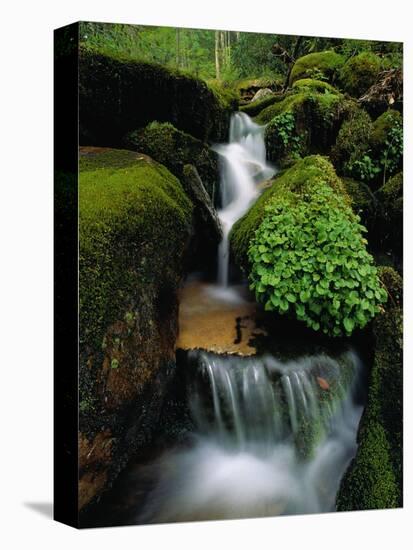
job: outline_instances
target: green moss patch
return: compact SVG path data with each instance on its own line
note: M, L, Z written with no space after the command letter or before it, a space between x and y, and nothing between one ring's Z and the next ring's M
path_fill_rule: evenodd
M403 443L403 373L402 362L403 328L401 304L402 282L400 277L391 267L379 268L379 276L388 291L389 299L384 312L374 320L373 329L375 342L374 360L370 380L367 405L361 422L358 436L359 446L357 453L342 481L337 500L337 510L348 510L377 509L400 507L403 503L402 479Z
M343 56L333 51L326 51L322 52L317 52L306 55L298 59L293 66L290 77L290 86L296 81L305 78L309 78L328 81L334 83L339 70L343 65L345 61Z
M217 154L210 149L207 144L177 129L170 123L151 122L146 128L129 133L125 139L125 144L130 148L148 155L167 167L179 180L182 176L184 165L190 163L195 166L209 195L213 200L219 178Z
M100 348L104 333L108 326L123 315L135 301L136 296L145 286L163 282L167 288L176 286L181 267L184 248L190 234L192 207L179 182L167 169L148 158L128 151L100 150L86 153L80 157L79 206L80 334L81 343Z
M380 73L386 66L385 60L372 52L366 51L352 57L341 67L339 77L341 88L352 96L358 98L372 86L376 81Z

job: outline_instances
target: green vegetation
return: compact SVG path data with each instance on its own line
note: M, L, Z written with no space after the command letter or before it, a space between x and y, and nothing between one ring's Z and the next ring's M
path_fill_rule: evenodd
M386 300L386 293L380 284L372 258L365 249L366 242L361 233L366 230L359 224L359 218L352 213L342 183L337 177L330 163L321 157L305 157L277 179L265 196L265 201L261 201L251 209L256 230L249 236L247 256L250 286L259 302L265 305L266 310L287 314L302 321L311 328L333 336L350 335L357 326L362 328L380 311L380 304ZM235 249L241 245L235 225L231 238ZM245 220L241 220L237 225L242 226ZM246 243L241 231L241 239Z
M234 110L234 105L227 102L226 96L208 87L206 83L198 79L164 67L146 62L132 61L126 58L112 57L81 48L80 53L79 66L80 143L85 145L120 146L125 135L129 132L145 126L152 121L169 122L179 129L203 141L225 139L228 132L230 112Z
M402 290L402 279L391 267L379 268L379 276L387 290L389 298L385 311L374 320L373 327L375 342L374 358L369 389L368 401L358 434L359 446L357 453L342 481L337 500L337 510L354 510L392 508L402 506L403 501L402 488L402 445L403 431L402 427L403 415L402 399L403 395L402 350L403 329L401 304Z
M338 90L328 83L323 81L310 78L302 78L304 79L297 80L293 83L292 88L293 90L299 88L305 88L311 91L319 93L338 93Z
M379 206L379 212L378 229L380 237L380 244L384 250L390 250L400 257L403 255L403 173L400 172L388 180L377 192L377 199Z
M340 69L339 78L340 84L344 91L355 97L359 97L371 87L375 83L380 72L386 68L387 64L384 59L371 52L364 51L359 54L349 59Z
M136 299L136 293L146 285L152 285L154 280L160 279L171 288L177 284L177 275L180 271L184 248L190 234L192 207L178 180L163 166L129 151L99 150L80 156L79 219L80 249L79 255L80 287L80 340L82 344L93 345L100 349L105 331L111 323L122 318Z
M130 132L125 139L125 145L129 148L148 155L168 168L176 177L181 178L184 165L190 163L195 166L209 195L213 200L219 177L217 155L204 143L188 134L176 129L171 123L160 123L153 121L146 128Z
M319 80L325 80L334 83L337 77L339 71L346 59L341 55L333 51L323 51L309 54L297 59L292 69L290 77L290 86L297 80L309 78Z
M355 108L353 102L345 99L342 94L325 89L321 92L316 91L319 87L316 81L313 87L313 81L307 80L306 85L298 86L280 100L263 109L255 119L259 123L266 124L265 137L268 157L283 166L289 163L292 159L312 153L327 153L335 141L342 120Z

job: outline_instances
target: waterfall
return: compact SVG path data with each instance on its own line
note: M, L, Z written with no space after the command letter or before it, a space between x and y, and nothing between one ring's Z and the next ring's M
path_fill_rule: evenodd
M243 215L258 196L257 184L271 177L275 170L266 163L266 155L264 139L264 127L255 123L244 113L239 112L232 115L230 126L230 134L229 145L218 145L214 148L220 157L220 179L221 207L218 214L223 230L223 238L219 246L218 255L218 284L224 288L228 286L229 270L229 233L235 222Z
M253 357L226 356L200 351L191 352L189 363L192 375L189 381L190 410L197 427L192 446L165 454L157 465L156 484L140 521L155 522L267 516L272 515L314 513L333 511L339 483L356 449L356 436L362 408L357 398L363 366L356 353L349 350L334 358L321 353L283 362L271 356Z

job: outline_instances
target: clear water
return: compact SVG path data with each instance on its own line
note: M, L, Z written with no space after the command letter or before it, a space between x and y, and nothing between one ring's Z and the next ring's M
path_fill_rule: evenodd
M197 429L191 448L168 452L154 466L157 483L139 520L147 522L162 522L249 517L327 512L334 510L336 494L343 474L356 449L356 435L362 409L356 398L362 366L358 356L351 350L334 359L325 355L307 356L288 362L280 362L271 357L255 358L223 356L204 352L193 352L194 375L189 387L190 407ZM302 441L314 442L307 449L303 449ZM328 384L328 390L321 387L323 382Z
M220 287L227 288L229 283L229 243L228 236L233 225L248 209L258 196L257 184L271 177L275 171L266 161L266 155L264 139L264 127L256 124L244 113L234 113L231 119L229 144L223 145L216 145L215 149L220 157L220 178L221 208L218 213L223 232L223 238L219 246L218 255L218 271L217 280Z

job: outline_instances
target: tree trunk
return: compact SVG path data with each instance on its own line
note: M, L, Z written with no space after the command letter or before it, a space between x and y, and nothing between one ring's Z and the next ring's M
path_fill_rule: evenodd
M288 68L285 83L284 81L283 92L287 90L292 69L295 62L297 58L300 46L304 37L301 36L297 38L292 56L290 58L290 62Z
M215 61L216 75L216 79L219 80L221 79L221 73L220 69L221 69L220 63L219 46L220 37L219 35L219 31L215 31Z

